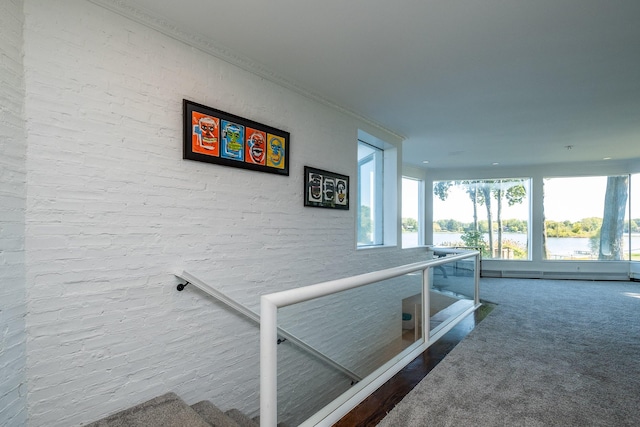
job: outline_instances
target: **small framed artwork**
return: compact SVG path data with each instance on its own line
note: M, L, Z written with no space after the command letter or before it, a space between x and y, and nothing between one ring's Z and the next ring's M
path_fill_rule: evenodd
M183 145L183 158L193 160L258 171L284 175L289 175L289 164L290 136L288 132L259 123L184 99L183 104L184 128Z
M340 209L349 210L349 177L344 175L339 174L306 166L304 168L304 206Z

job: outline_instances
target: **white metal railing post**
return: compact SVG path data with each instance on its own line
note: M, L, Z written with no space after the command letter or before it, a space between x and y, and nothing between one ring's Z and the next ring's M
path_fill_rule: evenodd
M267 297L261 296L260 346L260 425L264 427L276 427L277 423L277 306L270 301Z
M475 273L474 294L474 304L477 306L480 302L479 294L480 272L480 254L478 253L475 257Z
M422 305L422 320L423 338L425 342L429 342L430 334L430 294L431 280L430 275L431 269L428 267L422 271L422 294L423 298Z

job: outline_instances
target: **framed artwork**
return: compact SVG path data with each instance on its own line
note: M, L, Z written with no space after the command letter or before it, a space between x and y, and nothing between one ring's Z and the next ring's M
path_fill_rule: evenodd
M288 132L262 124L184 99L183 104L184 127L183 145L183 158L193 160L258 171L284 175L289 175L289 162L290 136Z
M349 210L349 177L344 175L339 174L306 166L304 168L304 206L340 209Z

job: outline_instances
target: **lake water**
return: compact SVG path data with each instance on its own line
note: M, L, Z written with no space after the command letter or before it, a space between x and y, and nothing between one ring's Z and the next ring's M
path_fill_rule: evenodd
M547 237L547 246L550 256L567 257L583 252L590 252L590 238L559 238ZM433 245L440 246L446 243L462 243L461 233L434 233L433 240ZM525 246L527 242L527 235L519 233L503 233L503 242L507 240L517 242ZM403 247L417 246L418 237L417 233L402 233ZM633 234L631 237L632 249L635 251L640 251L640 234ZM485 234L484 239L488 242L488 235ZM494 235L494 242L498 236ZM625 239L629 237L626 233Z

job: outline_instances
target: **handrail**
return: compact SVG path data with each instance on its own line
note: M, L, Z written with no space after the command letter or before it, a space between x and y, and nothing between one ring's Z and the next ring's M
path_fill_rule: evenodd
M194 286L238 312L259 325L261 324L260 315L216 289L184 270L181 274L175 273L175 276ZM347 376L354 382L358 382L362 379L359 375L340 364L294 335L280 327L277 327L277 335L284 338L292 344L304 350ZM184 289L184 285L178 285L178 290Z
M368 273L274 293L261 296L260 379L260 414L261 424L268 427L277 425L277 350L273 342L276 338L278 309L284 307L367 285L422 270L423 278L423 303L424 307L429 307L429 284L426 273L429 268L435 267L455 261L475 257L477 266L480 255L479 251L468 250L442 257ZM479 281L479 275L476 267L474 294L474 303L478 305ZM429 331L428 316L423 316L423 330Z
M261 301L267 301L279 308L329 295L335 293L355 288L407 274L430 267L434 267L454 261L460 260L474 256L479 255L478 251L467 251L463 253L458 252L457 255L452 255L391 268L340 279L325 282L300 288L292 289L261 296Z

